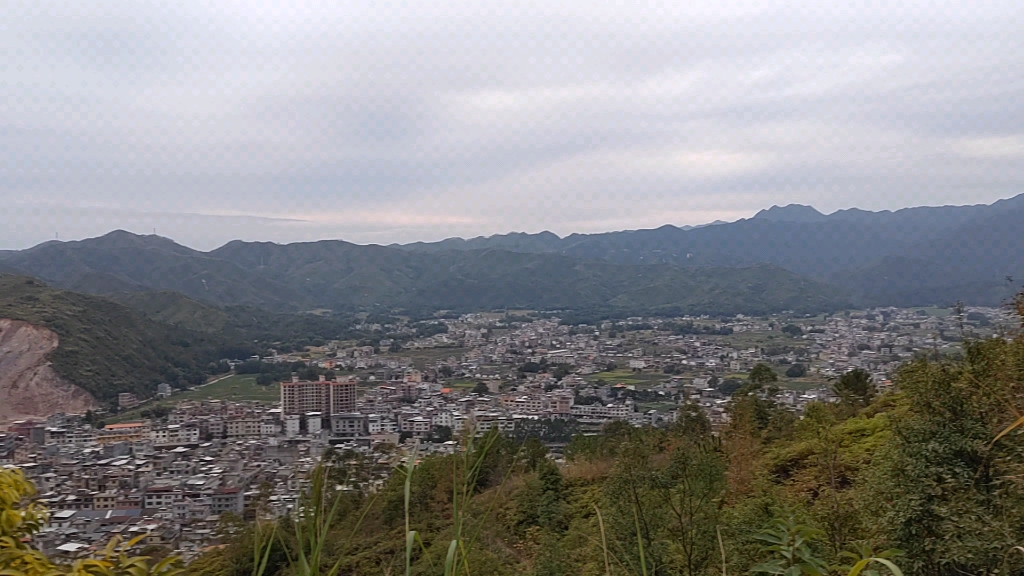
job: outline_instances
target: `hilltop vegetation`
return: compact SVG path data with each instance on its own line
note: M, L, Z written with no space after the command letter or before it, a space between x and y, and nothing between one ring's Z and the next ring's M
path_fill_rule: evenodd
M498 235L467 240L450 239L435 243L412 243L401 248L413 251L438 253L448 250L478 250L492 248L519 252L556 253L586 260L602 260L623 264L667 264L680 267L745 267L766 263L852 291L858 306L910 306L953 303L958 300L977 305L998 305L1012 296L1019 283L1007 282L1005 278L1024 278L1024 236L1017 231L1024 218L1024 194L989 205L928 207L879 212L851 209L824 215L808 206L793 205L762 210L753 218L690 229L668 225L653 229L591 234L572 234L561 239L551 233Z
M747 220L690 228L667 225L654 229L565 236L520 233L396 246L359 245L337 240L285 244L233 241L211 252L196 251L159 236L140 236L121 231L78 242L47 242L28 250L0 253L0 271L20 271L66 289L103 295L151 291L172 291L215 306L252 306L283 313L323 308L343 313L381 309L478 311L500 308L553 309L611 308L638 313L668 308L684 313L721 314L777 312L786 309L814 312L845 307L948 305L958 301L976 305L999 305L1013 295L1024 272L1024 236L1017 231L1024 218L1024 194L989 205L908 208L891 213L849 209L825 215L807 206L772 207Z
M84 389L100 400L110 400L123 391L133 391L145 396L150 396L159 382L167 382L179 387L203 382L210 369L209 364L235 351L229 349L232 345L219 337L155 322L130 308L102 298L50 288L37 280L20 276L0 275L0 317L21 320L46 327L59 335L60 344L50 357L53 367L60 375Z
M756 314L788 309L811 312L839 308L848 304L839 290L767 264L741 268L683 268L665 265L621 264L554 254L521 253L502 250L450 251L428 254L388 247L356 245L340 241L287 244L232 242L209 253L194 251L163 238L115 232L102 237L78 242L50 243L6 257L5 263L65 288L103 294L152 290L175 291L201 302L222 306L254 306L282 312L325 308L340 312L398 308L412 311L446 309L473 311L506 308L539 309L572 309L598 306L638 311L667 308L685 313ZM184 322L203 313L184 310L175 321Z
M216 334L228 341L254 343L260 349L273 348L279 351L301 350L306 346L320 346L331 340L344 340L365 338L366 334L354 328L357 322L354 314L336 313L315 314L311 313L277 313L253 306L227 306L221 307L202 303L172 291L150 291L114 294L108 297L138 311L155 321L199 332ZM242 358L239 351L231 358Z

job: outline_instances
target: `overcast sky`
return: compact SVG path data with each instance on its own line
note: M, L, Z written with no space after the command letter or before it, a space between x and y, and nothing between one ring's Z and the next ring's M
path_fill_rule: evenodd
M911 205L987 203L1024 192L1024 6L1019 0L890 2L601 2L596 0L564 2L320 2L307 0L64 2L5 0L0 18L0 248L23 248L51 238L77 239L119 228L165 236L204 250L234 238L288 241L339 238L364 243L388 243L520 231L589 232L739 219L773 204L805 203L828 213L840 208L893 209Z

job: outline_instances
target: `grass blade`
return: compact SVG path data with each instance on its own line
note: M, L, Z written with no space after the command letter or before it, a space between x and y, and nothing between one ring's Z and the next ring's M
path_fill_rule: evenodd
M595 503L593 506L597 515L601 537L601 543L606 571L606 576L611 576L610 564L605 530L602 516L599 509Z
M641 569L643 576L647 576L647 571L643 541L638 514L636 507L634 505L633 512L636 532L638 540L639 552L641 567Z
M446 576L454 576L455 572L455 557L458 547L458 540L452 540L449 546L448 551L446 556L444 574Z

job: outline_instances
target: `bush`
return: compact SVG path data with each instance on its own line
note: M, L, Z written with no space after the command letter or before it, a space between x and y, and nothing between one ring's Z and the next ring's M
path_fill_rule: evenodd
M786 370L785 375L790 378L797 378L805 376L807 374L807 370L806 366L800 363L795 363Z

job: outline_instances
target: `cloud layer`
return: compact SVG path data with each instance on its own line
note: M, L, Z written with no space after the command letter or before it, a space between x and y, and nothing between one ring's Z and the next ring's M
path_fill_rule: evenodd
M909 205L989 202L1024 191L1024 45L1020 2L906 2L826 6L804 2L629 3L611 2L355 2L281 1L65 3L11 0L0 18L0 102L0 248L20 248L55 237L76 238L119 228L159 233L203 249L237 238L287 241L333 238L382 243L527 230L569 233L736 219L772 204L802 202L827 211L845 207L892 209Z

